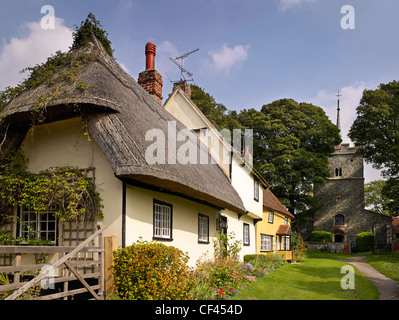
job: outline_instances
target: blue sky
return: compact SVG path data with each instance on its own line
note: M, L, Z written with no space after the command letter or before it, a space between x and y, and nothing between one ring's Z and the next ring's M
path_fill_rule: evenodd
M24 77L18 72L25 67L42 62L51 54L58 50L66 51L72 42L71 30L92 11L108 32L118 61L135 80L145 66L144 47L149 40L157 44L156 69L163 75L164 85L163 94L165 100L173 87L168 77L177 81L180 76L178 69L168 58L178 56L197 48L201 49L185 59L185 67L193 74L194 82L215 97L216 101L233 110L248 108L260 109L263 105L281 98L292 98L298 101L310 102L323 108L334 123L336 115L336 92L341 91L341 122L344 142L350 142L346 135L356 115L356 109L364 89L374 89L380 84L399 79L398 49L399 45L399 1L395 0L227 0L79 0L59 1L41 0L0 0L0 90L9 85L14 85ZM40 23L45 14L40 12L43 5L53 5L56 18L55 28L48 30L42 29ZM350 5L354 8L355 29L342 29L340 20L347 15L340 10L345 5ZM366 181L379 177L366 168Z

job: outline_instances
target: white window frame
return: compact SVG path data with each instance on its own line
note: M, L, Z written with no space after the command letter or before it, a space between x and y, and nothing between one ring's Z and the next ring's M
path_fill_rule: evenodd
M203 243L209 243L209 217L207 216L202 214L198 214L198 242Z
M259 187L259 179L256 177L254 177L254 200L258 202L259 200L259 196L260 192Z
M153 238L163 240L172 240L172 236L173 206L170 204L162 202L163 201L154 200L153 207Z
M25 206L20 206L18 210L18 216L17 233L20 238L30 239L35 238L51 241L49 242L56 244L58 235L58 223L57 218L55 214L56 206L52 206L46 210L42 213L37 213ZM33 232L35 236L32 235Z
M261 251L264 252L268 252L272 251L273 245L273 236L264 234L261 234Z
M273 211L269 211L268 221L269 223L273 223L274 221L274 212Z
M250 228L249 224L245 223L243 223L243 245L245 246L249 246L250 244Z

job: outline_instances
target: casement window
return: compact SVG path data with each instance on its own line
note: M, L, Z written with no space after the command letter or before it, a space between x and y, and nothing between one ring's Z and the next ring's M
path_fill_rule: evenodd
M291 248L291 237L289 236L282 236L282 250L289 251Z
M243 225L243 245L245 246L249 246L250 244L250 231L249 224L245 223Z
M172 226L173 206L169 204L160 201L154 200L153 207L153 238L155 239L168 240L172 240Z
M277 251L280 251L281 249L281 236L277 235L276 237Z
M42 213L38 214L23 205L17 209L18 211L17 236L21 238L30 239L36 238L49 241L55 244L57 241L57 219L55 214L56 206L52 206Z
M268 221L269 223L273 223L274 221L274 212L273 211L269 211Z
M261 234L261 251L272 251L273 243L273 236L269 235Z
M203 243L209 243L209 217L205 215L199 214L198 215L198 242Z
M258 178L254 177L254 199L255 201L259 201L259 182Z

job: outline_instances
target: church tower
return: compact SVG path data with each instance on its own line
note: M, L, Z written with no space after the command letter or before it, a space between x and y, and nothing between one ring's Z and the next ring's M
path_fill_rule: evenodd
M335 152L330 156L329 161L330 179L324 186L315 186L315 197L319 198L324 204L323 208L314 213L314 217L313 230L322 230L331 232L334 237L334 242L341 242L345 243L355 241L355 234L350 230L357 224L357 220L364 209L364 175L363 158L356 154L356 147L352 147L348 144L343 144L335 147Z
M329 156L329 165L330 177L325 185L315 185L314 190L314 196L322 201L323 207L315 212L313 216L313 231L327 231L333 233L333 241L339 243L343 243L346 248L350 245L355 244L357 234L363 232L371 232L376 235L377 243L382 244L391 243L392 233L392 218L365 209L364 196L364 172L363 157L357 153L358 147L353 147L348 142L335 147L335 152ZM340 130L340 119L339 94L338 92L337 115L337 126Z

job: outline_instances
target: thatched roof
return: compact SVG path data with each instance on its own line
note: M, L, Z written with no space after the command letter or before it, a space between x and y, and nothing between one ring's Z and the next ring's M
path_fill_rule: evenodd
M202 201L217 207L230 209L239 213L245 213L245 209L241 199L223 172L217 164L211 164L209 159L208 164L148 164L144 156L147 148L154 141L145 141L145 133L151 129L159 129L163 131L167 142L168 132L168 121L176 121L177 132L185 127L170 114L131 77L127 74L113 58L109 56L96 38L92 37L88 44L72 53L77 55L82 52L89 53L93 58L80 70L77 81L81 81L87 85L87 89L83 91L76 88L66 93L62 93L47 103L46 108L46 118L48 122L79 116L76 112L76 105L83 112L87 121L89 133L104 153L117 177L177 194L196 200ZM8 145L16 145L22 141L23 137L31 122L31 114L34 109L32 105L41 96L51 95L53 88L44 82L36 88L23 92L7 105L3 111L3 115L12 125L7 135ZM196 147L199 158L201 145L199 141ZM177 142L177 148L184 142ZM60 69L68 68L67 65Z

